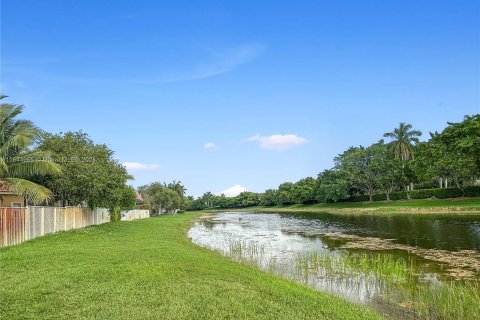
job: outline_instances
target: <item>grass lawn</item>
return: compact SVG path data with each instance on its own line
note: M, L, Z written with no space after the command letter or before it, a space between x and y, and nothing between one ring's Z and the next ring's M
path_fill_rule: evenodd
M286 212L290 211L317 212L324 212L348 214L365 213L409 213L426 214L430 213L465 214L480 214L480 198L477 197L473 198L434 199L436 200L426 199L403 200L389 201L356 202L324 203L309 205L273 206L271 207L259 206L237 209L236 210L244 211L267 212ZM219 211L232 210L230 209L223 209Z
M341 299L284 280L260 271L253 267L234 262L218 254L192 244L186 236L185 232L195 214L174 215L129 222L118 222L45 236L17 246L0 249L0 319L381 319L377 315L363 307L348 303Z

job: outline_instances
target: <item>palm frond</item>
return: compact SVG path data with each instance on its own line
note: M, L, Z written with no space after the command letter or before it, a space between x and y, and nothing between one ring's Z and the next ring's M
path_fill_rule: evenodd
M0 157L0 177L5 177L8 173L8 166L4 158L2 157Z
M36 176L44 176L50 174L60 174L62 171L59 165L53 162L46 160L34 160L28 161L18 162L14 164L9 165L8 170L8 175L12 177L26 178L30 178Z
M27 180L18 178L6 178L5 181L11 190L16 193L21 194L24 196L28 203L35 204L40 204L44 202L48 202L53 196L51 192L48 188Z
M15 151L23 150L29 146L37 139L41 136L42 132L39 128L34 125L31 121L25 120L19 120L12 124L9 124L7 129L5 126L0 125L0 138L1 142L0 151L0 156L5 157L8 155L11 150L17 150Z

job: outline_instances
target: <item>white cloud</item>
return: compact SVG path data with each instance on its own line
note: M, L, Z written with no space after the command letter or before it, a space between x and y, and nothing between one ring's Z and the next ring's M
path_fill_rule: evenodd
M209 143L204 144L204 149L216 149L217 147L217 145L216 144L212 142L207 142Z
M258 134L256 135L245 140L245 141L249 141L258 142L261 148L265 149L274 150L284 150L300 145L304 144L308 142L305 138L294 134L278 134L267 136L263 136Z
M152 170L157 168L160 166L157 164L147 164L136 162L126 162L122 165L129 171L133 171L148 170Z
M238 184L231 187L215 194L219 195L223 194L227 197L234 197L240 194L240 193L248 191L247 188L246 188Z

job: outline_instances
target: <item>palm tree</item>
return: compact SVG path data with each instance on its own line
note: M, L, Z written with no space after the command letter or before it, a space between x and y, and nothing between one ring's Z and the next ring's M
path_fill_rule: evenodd
M173 180L173 182L168 184L168 188L177 192L180 196L182 198L184 197L187 190L181 183L181 181L179 181Z
M412 130L412 125L401 122L398 128L395 128L393 132L384 133L384 137L392 139L391 143L393 153L395 157L403 161L407 161L414 158L413 149L412 145L419 142L418 136L419 138L422 134L421 131L416 130Z
M40 139L43 132L30 121L26 120L19 120L14 119L21 114L24 106L7 103L0 103L0 177L1 183L6 185L10 190L24 196L28 203L37 204L47 201L52 197L51 191L45 187L31 181L32 178L61 172L60 167L55 163L51 161L52 157L51 152L32 150L31 145ZM0 94L0 101L7 97Z
M398 128L395 128L393 132L389 132L382 135L387 138L391 138L392 140L390 143L394 156L402 161L402 181L404 177L405 166L405 162L406 162L414 158L413 145L419 142L418 136L419 138L422 134L422 132L418 130L412 130L412 125L401 122ZM410 182L410 187L413 191L413 184L414 183ZM405 190L409 190L409 187L405 186Z

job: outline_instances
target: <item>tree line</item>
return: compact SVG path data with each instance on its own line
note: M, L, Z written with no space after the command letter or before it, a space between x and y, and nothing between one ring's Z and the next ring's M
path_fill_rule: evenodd
M87 134L81 131L54 134L43 131L29 120L19 119L24 109L22 105L3 102L6 96L0 96L0 185L6 185L9 190L24 196L27 205L48 205L101 207L108 208L113 220L119 220L121 212L135 207L138 194L142 195L146 203L143 207L151 210L154 214L175 212L188 209L193 198L185 195L186 189L179 180L168 183L155 182L142 186L137 190L128 184L133 178L127 171L125 167L114 158L114 153L107 145L95 143Z
M294 183L288 182L282 183L275 189L269 189L262 193L244 192L236 197L228 198L223 195L216 195L208 192L191 202L191 208L196 210L215 207L223 208L262 205L266 206L321 203L342 201L375 200L407 199L411 197L430 197L430 195L442 197L464 196L468 188L478 185L478 176L480 169L480 114L467 116L459 123L449 123L442 132L430 132L428 140L421 142L422 131L414 130L411 124L401 123L391 132L386 132L380 140L368 146L358 146L349 148L334 158L334 166L319 173L316 178L308 177ZM479 188L475 187L474 195L479 195Z
M441 132L430 133L428 141L420 142L421 132L413 129L410 124L400 123L399 127L387 133L378 141L368 146L351 147L334 158L334 166L319 173L316 178L308 177L295 182L284 182L275 189L269 189L262 193L246 192L232 198L207 192L196 199L186 195L186 189L179 180L168 183L155 182L142 186L136 190L128 184L133 178L113 156L114 152L104 144L96 144L85 132L46 133L29 120L18 119L23 111L23 106L4 102L5 96L0 96L0 184L6 184L11 191L24 195L27 204L56 204L67 206L105 207L109 209L114 220L120 218L120 212L135 207L137 192L144 198L147 207L157 214L217 207L224 208L263 205L267 206L362 200L389 200L413 196L424 197L432 193L417 191L435 188L448 191L442 195L458 196L471 195L470 188L476 184L480 167L480 115L465 116L463 122L451 123Z
M113 158L113 152L104 144L97 144L92 141L87 134L80 131L55 134L45 132L35 125L32 121L19 119L23 111L23 106L4 102L5 96L0 96L0 181L7 186L9 190L24 196L27 205L42 205L56 204L64 206L87 206L91 208L100 207L108 208L114 221L120 219L120 211L135 208L136 190L126 183L133 178L128 174L125 167Z

